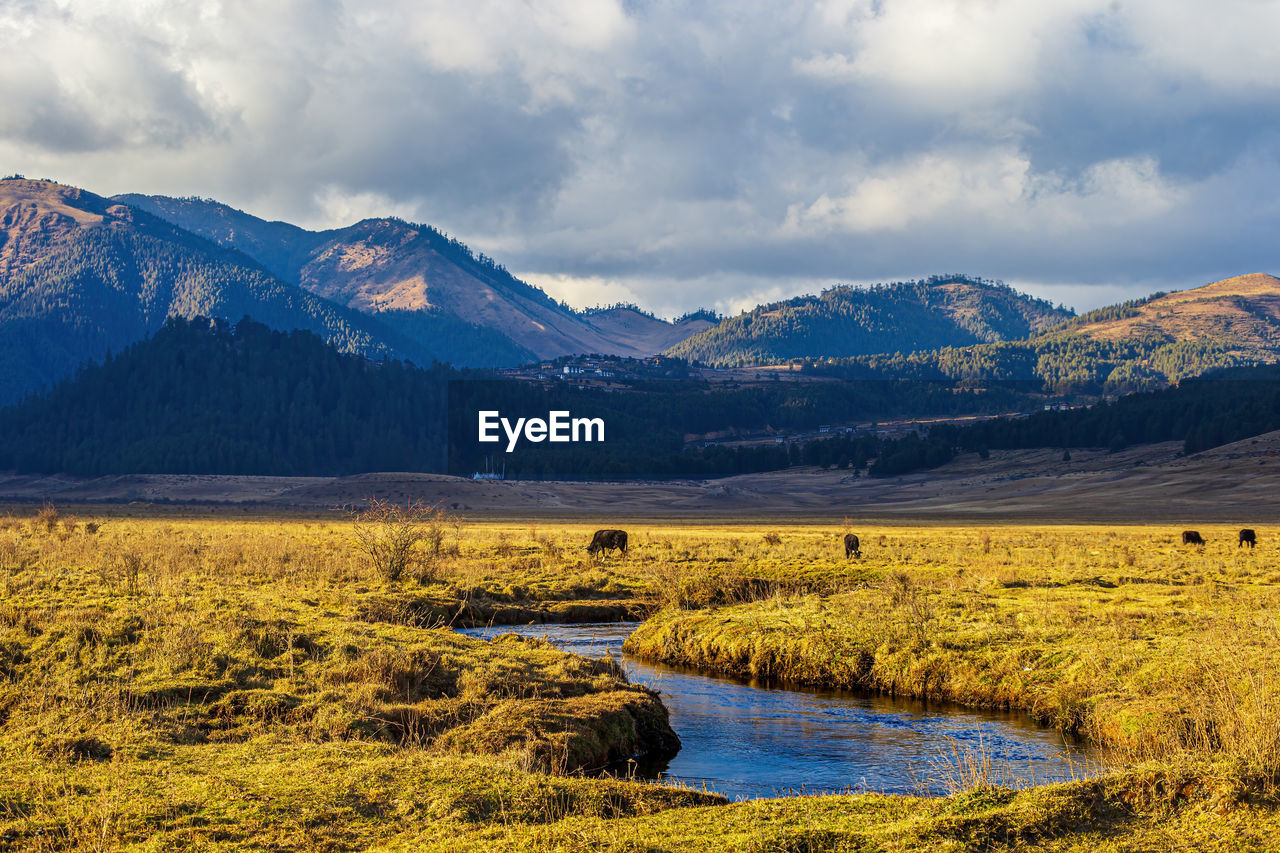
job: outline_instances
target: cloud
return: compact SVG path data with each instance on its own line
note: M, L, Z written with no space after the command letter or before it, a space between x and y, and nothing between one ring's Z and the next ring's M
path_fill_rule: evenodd
M865 173L852 174L845 194L834 197L824 194L808 205L793 205L788 211L784 230L798 236L817 234L878 234L951 228L969 229L977 222L983 232L995 224L1005 233L1055 234L1084 233L1150 221L1172 211L1187 193L1168 184L1151 157L1095 162L1076 177L1064 177L1054 173L1034 173L1030 160L1015 150L998 148L958 154L930 152Z
M669 314L704 304L724 309L843 281L864 282L963 271L1074 296L1079 307L1154 287L1189 287L1223 274L1277 268L1272 236L1280 218L1280 50L1274 43L1280 12L1274 4L1230 0L1211 9L1190 0L770 0L686 4L670 0L479 0L473 3L330 0L260 4L244 0L11 2L0 5L0 42L9 61L0 84L0 168L76 183L103 194L130 191L211 196L264 216L329 228L366 215L391 214L433 223L573 302L633 300Z

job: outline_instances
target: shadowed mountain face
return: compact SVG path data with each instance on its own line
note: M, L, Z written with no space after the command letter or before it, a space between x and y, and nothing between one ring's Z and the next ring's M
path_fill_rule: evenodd
M13 400L157 330L168 317L210 316L237 319L247 314L276 329L308 329L343 351L374 357L393 355L429 364L431 351L373 318L359 314L278 279L251 258L220 247L135 208L78 189L44 181L0 180L0 403Z
M209 200L128 195L116 197L224 246L243 251L286 280L342 305L376 316L408 333L447 343L445 358L457 364L509 364L578 353L642 356L655 354L705 326L705 321L691 321L679 325L625 310L585 316L557 303L544 292L512 276L506 269L429 226L412 224L396 219L369 219L341 229L313 233L281 222L268 222Z
M817 296L803 296L763 306L724 321L669 348L668 354L715 365L779 361L795 358L833 358L924 350L1027 338L1071 317L1071 312L1017 292L1004 285L958 276L951 276L865 288L835 287Z

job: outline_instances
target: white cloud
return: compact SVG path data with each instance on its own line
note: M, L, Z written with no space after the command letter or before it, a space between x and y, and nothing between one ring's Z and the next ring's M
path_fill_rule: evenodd
M371 218L394 217L411 220L417 215L417 206L397 201L385 194L374 192L350 192L329 184L316 192L316 200L319 210L313 221L295 223L306 227L310 226L318 230L328 227L331 222L352 223Z
M1065 26L1075 15L1102 4L1094 2L1022 2L1015 0L898 0L884 3L870 2L846 9L839 26L830 31L833 42L845 41L844 52L819 53L797 64L804 73L839 82L890 86L901 95L946 110L964 110L984 102L1031 90L1039 84L1039 60L1048 48L1047 42L1070 37Z
M542 289L554 298L567 303L578 309L621 303L640 304L645 301L641 295L634 292L628 284L598 276L586 276L550 275L533 273L522 276L524 280Z
M965 155L931 152L864 174L852 175L847 193L835 197L824 194L809 204L793 204L788 210L784 229L791 234L906 233L926 227L945 227L949 223L968 231L974 222L1016 231L1060 235L1141 224L1170 211L1188 192L1168 184L1151 158L1121 159L1095 163L1076 179L1065 179L1055 173L1035 174L1030 161L1016 150L991 149Z

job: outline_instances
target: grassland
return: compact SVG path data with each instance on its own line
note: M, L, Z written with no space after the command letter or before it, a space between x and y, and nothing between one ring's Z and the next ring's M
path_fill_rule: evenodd
M1280 553L1264 528L1256 552L1236 549L1233 529L1205 527L1206 549L1175 545L1176 528L859 526L864 558L845 562L837 525L631 526L632 554L598 563L585 555L586 525L493 523L454 526L397 581L387 581L362 557L347 521L70 518L0 518L0 849L879 850L1271 850L1280 845L1277 769L1280 752ZM616 667L511 638L489 644L457 636L449 625L609 619L649 617L628 645L638 655L761 678L857 687L1014 708L1114 747L1116 769L1095 779L1025 791L1002 791L980 772L961 772L957 794L936 800L868 795L725 803L716 796L596 777L605 761L673 746L664 708L650 691L628 684Z

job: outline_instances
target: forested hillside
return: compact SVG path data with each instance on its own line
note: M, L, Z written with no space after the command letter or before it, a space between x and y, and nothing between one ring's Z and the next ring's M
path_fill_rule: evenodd
M1048 394L1121 394L1152 389L1215 369L1247 363L1251 360L1231 350L1225 341L1210 339L1174 340L1158 335L1138 339L1096 340L1079 334L1055 333L1027 341L1005 342L967 347L946 347L936 350L840 359L816 359L807 361L803 369L814 374L849 379L907 379L961 382L976 386L995 381L1023 381Z
M839 358L880 353L895 353L1027 338L1071 317L1071 312L1017 292L1003 284L957 275L859 288L840 285L817 296L805 296L766 305L729 319L668 349L670 355L716 366L779 362L797 358Z
M729 389L699 381L639 381L620 392L514 380L502 381L437 365L429 369L341 354L308 332L281 333L246 319L233 328L224 321L174 319L153 336L57 385L51 392L0 411L0 470L73 474L186 473L329 475L376 471L443 471L470 474L492 455L514 476L717 476L805 464L862 464L876 453L880 441L867 436L742 447L686 445L690 435L758 430L812 431L828 420L887 417L907 411L939 415L1002 411L1024 402L1016 393L955 394L949 386L932 383L768 383ZM512 454L476 442L476 410L500 410L506 417L545 416L553 409L606 419L609 440L595 445L524 445Z
M1024 340L842 358L809 358L804 368L814 373L847 379L904 378L955 381L972 384L1008 380L1028 381L1046 393L1120 394L1153 389L1219 368L1270 362L1280 357L1280 278L1254 273L1171 294L1157 293L1148 297L1094 310Z
M237 323L172 319L155 335L57 385L50 393L0 411L0 470L74 474L177 473L336 475L373 471L472 472L491 458L516 477L658 477L719 476L806 465L864 467L879 476L942 465L957 452L1033 447L1120 447L1179 439L1190 453L1280 427L1280 367L1243 368L1086 408L983 422L970 426L935 425L926 435L886 438L868 433L812 438L820 423L921 414L942 417L1000 412L1031 403L1016 386L967 392L943 382L766 383L730 388L692 380L634 382L624 391L583 390L567 384L495 380L437 365L429 369L340 353L309 332L278 332L246 319ZM608 431L605 444L523 444L513 453L475 441L477 409L498 410L507 418L542 417L554 409L605 419ZM722 437L764 429L784 435L807 432L809 439L734 445L687 441L690 436L716 434Z
M99 365L89 366L42 397L0 411L0 468L27 472L120 473L181 473L335 475L384 470L440 471L445 459L445 384L449 368L418 369L393 360L375 361L338 352L309 331L279 332L247 320L235 325L202 319L173 319L149 339L134 344Z

